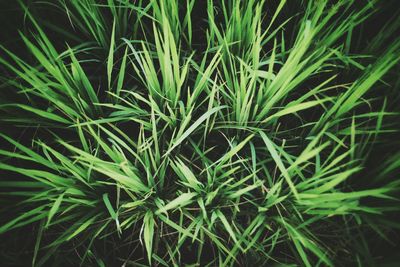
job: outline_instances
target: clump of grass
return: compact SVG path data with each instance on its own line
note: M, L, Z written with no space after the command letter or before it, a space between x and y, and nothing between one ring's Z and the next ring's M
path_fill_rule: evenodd
M391 37L400 27L398 13L387 19L378 35L372 38L362 29L393 6L381 1L309 1L265 1L261 0L187 1L57 0L20 3L27 22L26 30L20 32L24 53L3 46L0 61L5 71L1 88L0 118L4 129L0 134L5 143L0 151L2 176L0 183L2 204L0 234L12 233L19 229L34 229L35 237L29 249L30 264L37 266L52 264L114 266L247 266L254 263L263 266L279 265L330 266L351 264L374 265L381 262L381 252L370 251L376 240L392 243L400 225L394 218L399 211L398 195L400 183L397 177L400 165L399 143L396 137L399 130L399 80L395 72L400 58L400 39ZM10 261L16 253L5 250L3 256ZM45 14L55 14L54 20L46 20Z

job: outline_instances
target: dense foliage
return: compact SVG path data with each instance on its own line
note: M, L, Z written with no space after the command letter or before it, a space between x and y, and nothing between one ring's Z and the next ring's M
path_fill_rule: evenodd
M191 0L67 0L20 1L15 5L14 14L3 8L4 20L12 19L7 31L12 38L1 43L0 130L1 145L0 152L0 210L1 266L22 266L253 266L294 265L307 266L370 266L397 261L399 221L400 120L399 105L400 15L395 1L341 0L337 1Z

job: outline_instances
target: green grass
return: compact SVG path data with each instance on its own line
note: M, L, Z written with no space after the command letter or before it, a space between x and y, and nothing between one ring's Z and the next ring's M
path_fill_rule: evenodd
M1 130L0 165L0 235L10 236L10 241L24 248L15 250L4 244L0 256L11 265L54 266L248 266L374 266L398 260L389 252L396 249L399 230L400 154L399 85L400 38L394 37L400 26L399 13L391 11L396 2L343 0L339 1L190 0L24 1L19 2L26 24L19 32L21 39L14 47L1 44L0 63L2 67L0 111ZM26 241L17 238L21 228L35 234ZM375 24L379 33L368 30Z

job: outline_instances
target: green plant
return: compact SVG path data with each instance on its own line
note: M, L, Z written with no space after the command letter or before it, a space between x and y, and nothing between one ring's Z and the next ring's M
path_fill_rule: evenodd
M400 182L397 178L400 166L399 142L396 136L399 130L399 80L396 74L400 57L400 39L392 37L400 26L398 12L383 22L379 34L372 38L363 29L397 4L380 1L266 1L262 0L196 1L59 0L55 1L20 1L29 32L19 32L28 56L4 46L0 62L5 70L1 87L0 118L4 129L0 134L5 143L0 151L2 176L0 183L1 217L0 234L11 233L17 229L33 229L36 236L31 248L31 264L35 266L60 265L205 266L247 266L253 263L262 266L278 265L331 266L351 264L370 265L381 263L380 252L370 250L376 239L392 242L400 226L397 220ZM58 19L43 21L43 14L53 13ZM13 255L2 254L11 264Z

